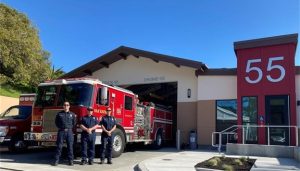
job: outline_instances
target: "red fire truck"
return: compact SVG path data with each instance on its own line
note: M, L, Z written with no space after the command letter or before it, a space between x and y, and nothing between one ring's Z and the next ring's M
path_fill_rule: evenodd
M71 104L70 110L77 115L77 127L74 131L74 138L76 143L80 144L80 134L81 130L79 126L80 119L87 114L86 108L91 105L94 109L94 115L99 121L106 113L106 109L108 106L112 108L112 114L117 120L117 127L113 141L113 157L119 157L125 148L126 143L143 142L146 144L152 144L159 149L164 141L172 140L172 109L165 107L156 105L152 103L139 102L138 96L131 91L118 87L104 84L99 80L88 78L73 78L71 79L62 79L44 82L39 85L38 89L37 98L33 108L31 132L24 133L24 139L29 140L36 141L41 145L53 145L56 140L57 129L54 122L56 114L63 109L63 102L68 100ZM100 136L102 131L100 125L96 131L96 144L100 144L101 142Z

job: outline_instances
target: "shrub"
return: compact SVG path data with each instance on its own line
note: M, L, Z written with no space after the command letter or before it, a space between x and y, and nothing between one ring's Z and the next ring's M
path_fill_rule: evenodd
M233 166L228 165L224 164L223 166L222 164L222 168L226 171L234 171L234 170Z
M207 160L209 161L207 162L209 166L217 166L218 165L218 161L215 159L209 159L211 160Z
M241 156L240 161L245 162L250 158L248 157L249 158L243 157L242 157Z
M235 159L234 162L234 164L239 165L243 165L243 162L239 159Z
M213 157L213 159L215 159L218 163L222 161L221 160L219 157Z

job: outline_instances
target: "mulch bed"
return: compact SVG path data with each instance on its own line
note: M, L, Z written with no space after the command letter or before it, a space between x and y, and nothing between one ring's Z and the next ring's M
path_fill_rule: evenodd
M223 166L224 166L224 164L231 166L232 166L233 170L236 171L250 171L251 167L252 167L256 160L257 159L241 158L240 158L222 157L213 157L205 161L199 163L195 165L195 168L199 167L204 168L214 169L225 170ZM218 158L220 159L217 159L217 165L213 166L211 161L210 163L209 160L214 159L215 159ZM237 159L239 159L240 163L237 163Z

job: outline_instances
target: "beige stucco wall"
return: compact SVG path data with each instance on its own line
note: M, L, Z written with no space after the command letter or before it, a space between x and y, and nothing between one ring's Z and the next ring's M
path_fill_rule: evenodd
M216 127L216 110L215 112L216 106L215 108L216 101L214 100L201 100L197 102L197 134L198 136L197 141L199 145L211 145L211 140L212 132L214 132Z
M206 76L198 76L198 96L197 100L206 100L225 99L236 99L237 97L237 76L219 76L210 75Z
M211 140L212 132L214 132L216 127L216 100L235 99L237 98L237 76L218 76L211 75L207 76L198 76L198 92L197 101L198 99L197 106L197 127L198 145L211 145Z
M155 83L170 82L178 82L178 91L177 102L195 102L197 99L197 78L195 75L195 68L186 67L182 66L178 67L173 64L161 61L157 63L151 59L142 57L137 58L133 56L128 56L126 60L120 60L110 65L109 64L109 68L103 68L93 73L92 72L92 77L99 79L105 83L119 85L145 84ZM187 98L187 89L191 89L192 94L191 98Z
M19 103L19 99L17 98L8 97L4 96L0 96L0 113L4 112L7 108L14 105L18 105Z
M189 133L192 129L196 130L197 128L197 103L195 102L179 102L181 103L177 103L177 129L181 130L180 131L181 136L180 137L181 139L179 140L183 143L188 143L189 141Z

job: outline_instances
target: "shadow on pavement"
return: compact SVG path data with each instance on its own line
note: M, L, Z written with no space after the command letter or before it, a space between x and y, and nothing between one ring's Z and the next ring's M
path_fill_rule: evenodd
M7 150L1 150L0 154L1 156L1 157L0 161L3 162L22 163L35 164L33 163L45 164L49 164L53 162L53 158L55 153L55 148L42 148L38 147L40 148L31 148L23 152L15 153L10 152Z

